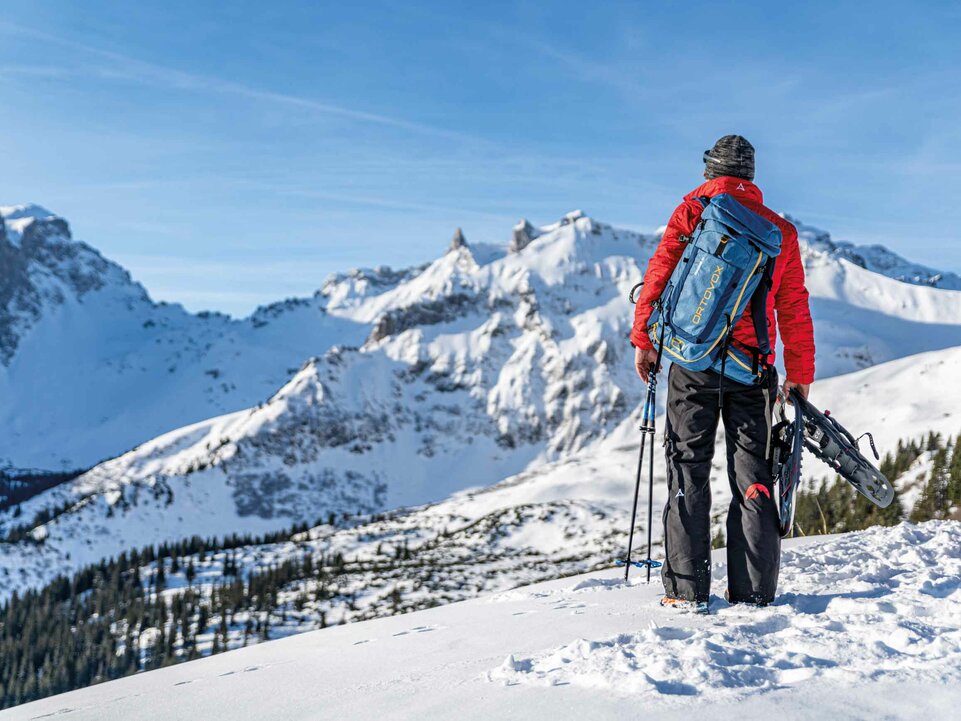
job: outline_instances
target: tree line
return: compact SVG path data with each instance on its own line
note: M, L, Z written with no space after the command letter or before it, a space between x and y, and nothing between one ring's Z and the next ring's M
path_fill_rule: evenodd
M69 577L61 575L42 589L13 594L0 608L0 709L89 685L270 639L274 628L291 622L300 630L327 627L330 608L356 610L356 591L347 590L348 575L411 562L414 555L405 542L389 548L379 544L375 561L349 562L341 552L325 552L306 546L278 562L252 571L239 562L237 549L249 549L290 541L309 528L304 524L263 536L234 535L222 540L194 538L129 552L87 567ZM384 601L371 611L353 614L358 617L388 615L434 604L433 600L407 604L397 584L383 591ZM199 569L216 580L200 584Z
M274 563L255 568L240 557L251 549L291 541L309 530L305 523L286 530L259 536L237 534L221 539L196 537L134 550L57 578L42 589L15 594L0 607L0 709L115 678L235 648L297 630L340 622L329 615L338 608L341 620L395 614L444 602L443 581L436 579L436 561L418 557L425 549L401 543L379 544L372 560L349 559L338 553L303 544ZM798 492L795 532L805 535L859 530L874 525L894 525L906 517L913 521L961 517L961 435L952 439L931 432L926 438L899 442L896 450L884 456L879 469L894 482L926 454L932 459L915 504L906 510L898 497L887 509L877 509L840 478ZM376 602L360 608L353 579L363 573L376 579ZM408 596L400 582L389 578L402 579L410 590L430 591ZM489 557L487 550L477 548L478 556ZM722 533L714 541L723 544Z
M899 441L896 450L885 455L878 469L892 482L902 476L925 453L931 454L931 470L918 481L922 484L919 497L911 509L905 509L899 496L885 509L880 509L856 492L850 484L837 476L831 483L824 481L815 489L798 489L794 530L796 535L811 535L846 532L864 529L876 525L893 526L906 518L913 522L950 518L961 519L961 433L954 440L932 432L920 440Z

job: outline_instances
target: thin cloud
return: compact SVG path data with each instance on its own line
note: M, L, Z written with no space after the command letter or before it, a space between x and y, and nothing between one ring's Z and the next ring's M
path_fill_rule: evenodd
M150 81L178 90L211 92L239 97L250 100L263 101L287 105L360 122L370 123L435 137L477 143L485 140L459 132L398 117L365 111L316 100L311 98L261 89L211 76L191 73L145 61L119 53L81 43L10 22L0 22L0 29L10 34L24 36L119 63L123 67L115 69L115 77L125 77L142 81Z
M469 215L510 222L517 219L504 213L497 213L481 210L421 203L400 201L395 199L374 196L356 195L307 190L287 189L289 190L279 190L277 194L344 203L349 203L396 210L406 210L418 212L439 213L446 213L462 215Z

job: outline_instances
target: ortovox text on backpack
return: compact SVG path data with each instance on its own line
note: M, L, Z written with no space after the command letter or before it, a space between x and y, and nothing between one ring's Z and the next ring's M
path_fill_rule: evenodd
M781 232L777 226L744 206L728 193L709 198L698 198L703 207L699 224L689 238L682 238L686 247L650 317L647 332L655 346L672 361L692 370L713 369L734 381L746 384L758 384L763 377L766 358L771 352L766 315L767 292L770 286L774 262L781 249ZM758 346L754 348L731 343L731 333L750 302Z

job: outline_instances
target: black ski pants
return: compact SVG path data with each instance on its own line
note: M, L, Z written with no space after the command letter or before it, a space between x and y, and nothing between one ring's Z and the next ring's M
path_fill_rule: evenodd
M723 420L726 435L728 478L733 493L727 519L728 590L732 601L770 603L775 596L780 560L779 515L769 460L771 421L778 380L776 370L770 369L766 383L753 387L725 380L722 403L719 407L719 375L713 371L691 371L674 364L669 371L665 442L667 463L668 499L664 512L665 556L662 578L667 596L700 602L709 600L711 575L711 469L719 418Z

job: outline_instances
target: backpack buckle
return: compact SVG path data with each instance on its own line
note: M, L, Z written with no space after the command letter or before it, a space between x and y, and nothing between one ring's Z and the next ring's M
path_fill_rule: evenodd
M729 236L722 234L719 242L713 254L717 257L721 256L726 245L730 238Z

